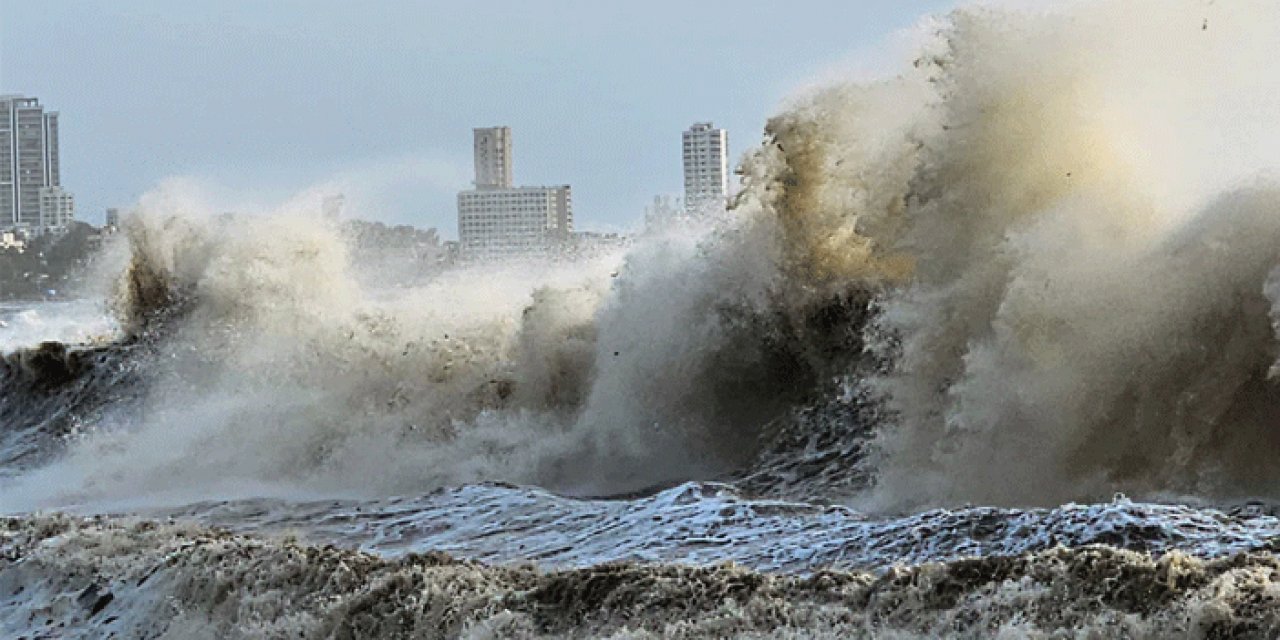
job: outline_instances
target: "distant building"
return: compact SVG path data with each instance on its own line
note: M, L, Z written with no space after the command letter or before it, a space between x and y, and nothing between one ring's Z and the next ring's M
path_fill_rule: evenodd
M629 246L632 240L626 236L616 233L586 232L575 232L572 237L572 243L573 253L580 256L594 254L613 250Z
M685 205L690 213L700 213L710 209L721 209L727 201L729 184L728 147L727 131L716 128L709 122L695 124L683 133L683 154Z
M342 194L333 194L325 197L322 202L322 217L327 220L336 221L340 219L345 205L345 196Z
M500 189L472 190L459 193L458 205L460 249L466 257L496 257L545 252L557 242L566 239L572 230L572 198L570 185L544 187L516 187Z
M104 230L108 232L114 232L119 230L120 226L120 213L118 208L108 208L106 210Z
M39 192L39 233L65 231L75 219L75 207L73 195L58 186L42 188Z
M502 126L498 127L480 128L473 129L474 147L475 188L480 189L492 189L511 188L513 184L512 163L512 140L510 127Z
M26 242L22 235L14 231L4 231L0 233L0 250L13 250L21 253L25 250Z
M444 252L444 257L443 261L447 263L452 263L459 259L460 253L460 243L457 241L446 241L441 244Z
M507 126L474 129L475 189L458 193L458 216L459 252L463 258L492 258L544 254L569 240L573 230L572 195L570 185L513 187L511 143L511 132Z
M644 227L646 231L658 231L670 226L674 220L685 214L684 206L679 197L659 195L654 197L652 203L645 208Z
M60 187L59 124L58 112L45 112L38 99L17 95L2 95L0 99L0 225L35 230L41 226L42 188Z

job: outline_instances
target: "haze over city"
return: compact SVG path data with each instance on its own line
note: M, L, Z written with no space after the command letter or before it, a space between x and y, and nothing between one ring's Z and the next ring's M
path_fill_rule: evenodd
M456 193L471 184L471 128L501 124L514 128L517 183L573 185L577 228L611 230L634 227L653 195L680 193L679 133L695 121L713 121L730 132L730 163L761 138L762 124L787 96L811 81L845 73L864 74L909 53L897 40L926 14L950 2L845 2L551 3L495 2L478 11L471 3L222 2L197 4L146 1L39 3L0 2L0 92L37 96L47 108L62 112L62 183L75 194L78 218L99 225L107 207L126 207L162 180L181 179L227 209L272 204L310 186L329 184L346 194L354 215L456 233Z

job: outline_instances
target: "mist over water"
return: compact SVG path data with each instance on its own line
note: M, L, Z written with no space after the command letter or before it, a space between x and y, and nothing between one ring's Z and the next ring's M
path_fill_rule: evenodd
M35 472L4 495L7 506L109 501L183 500L244 495L388 495L486 479L530 483L593 494L694 477L742 462L729 424L715 413L729 391L697 388L717 376L707 361L734 330L707 313L720 303L747 304L741 291L719 291L714 277L687 277L696 270L738 270L700 246L717 223L687 224L668 237L650 237L632 255L608 254L557 264L479 265L447 272L423 287L370 290L356 285L346 247L337 231L289 211L224 221L189 209L178 192L149 195L125 225L133 255L113 294L128 332L161 335L148 364L148 390L135 419L76 441L56 464ZM739 372L757 363L726 363Z

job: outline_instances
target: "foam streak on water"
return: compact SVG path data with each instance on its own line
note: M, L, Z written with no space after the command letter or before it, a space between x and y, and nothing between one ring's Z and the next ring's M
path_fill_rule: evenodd
M117 334L116 323L99 300L72 300L57 302L20 302L0 303L0 354L20 348L33 346L45 341L84 344L112 340Z
M483 485L444 490L428 496L377 501L288 503L269 500L204 503L154 513L249 532L287 532L316 543L333 543L389 555L436 550L493 564L533 560L546 567L581 567L612 561L671 562L700 565L731 561L757 570L803 573L819 569L882 570L890 566L954 560L967 557L1018 555L1062 546L1075 547L1098 544L1157 554L1179 551L1206 558L1265 548L1280 534L1280 518L1261 514L1231 514L1188 506L1136 503L1123 499L1108 504L1064 506L1045 510L1017 510L981 507L928 511L892 519L872 518L846 507L746 499L727 485L690 483L638 500L575 500L536 489Z

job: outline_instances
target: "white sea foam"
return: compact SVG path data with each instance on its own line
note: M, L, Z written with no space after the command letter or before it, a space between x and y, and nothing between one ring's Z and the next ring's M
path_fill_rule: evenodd
M101 300L76 300L72 301L52 302L0 303L0 354L20 348L37 346L40 342L53 341L76 344L84 344L104 342L115 338L118 330L115 318L105 309Z

